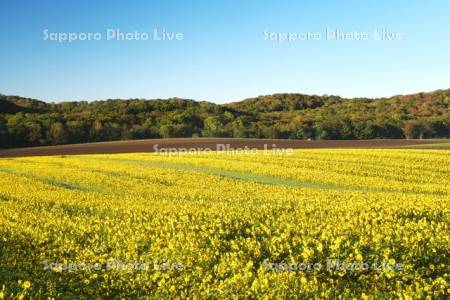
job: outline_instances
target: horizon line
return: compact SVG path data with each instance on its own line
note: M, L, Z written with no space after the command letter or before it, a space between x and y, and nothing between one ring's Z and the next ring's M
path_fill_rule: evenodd
M84 99L74 100L65 100L53 101L47 100L15 94L4 94L0 92L0 96L13 97L18 97L38 101L44 102L48 104L55 104L75 102L87 102L89 103L98 101L119 100L143 100L147 101L162 100L164 101L174 99L186 100L198 102L205 102L212 103L218 105L224 105L241 102L246 100L277 95L281 95L285 94L290 95L316 96L321 97L336 97L340 98L344 100L352 100L363 99L376 100L389 99L395 97L408 96L420 94L429 94L441 91L445 91L450 90L450 86L449 88L442 88L426 91L420 91L401 94L395 94L390 96L378 97L357 96L355 97L345 97L340 95L334 94L319 94L315 93L287 92L278 92L265 94L261 94L256 96L241 98L243 99L223 102L221 103L209 100L200 100L188 97L181 97L177 96L162 98L158 97L154 98L132 97L128 98L112 98L92 99L88 100Z

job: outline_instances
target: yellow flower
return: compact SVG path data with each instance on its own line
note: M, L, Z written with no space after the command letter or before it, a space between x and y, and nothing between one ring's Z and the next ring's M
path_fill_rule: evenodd
M26 290L27 289L31 287L31 283L29 281L25 281L23 284L23 286Z
M342 291L348 299L363 297L376 299L380 281L387 298L410 297L429 289L424 297L442 298L448 288L444 279L429 280L429 271L444 272L446 264L433 262L432 257L445 255L443 246L450 238L444 216L450 204L450 152L403 150L298 150L290 157L265 157L259 153L242 155L201 155L165 156L150 154L95 155L79 156L0 159L0 244L7 241L11 248L39 247L39 252L45 254L47 275L58 277L56 271L66 273L65 267L73 263L109 262L109 270L101 264L101 276L97 277L98 270L66 272L73 286L88 285L98 281L98 285L80 295L74 290L73 298L94 298L99 294L107 294L112 298L136 294L136 286L142 295L162 295L169 291L172 298L185 298L189 295L201 295L205 298L276 298L275 288L283 289L285 298L294 298L306 291L311 298L331 298L335 290ZM10 296L27 298L39 280L37 272L25 280L7 282L0 290L0 299ZM31 257L12 252L6 257L12 265L30 266L35 261ZM42 298L52 299L65 293L59 284L43 291ZM413 268L417 253L425 253L421 258L429 269ZM353 270L351 264L370 261L368 271ZM404 264L406 272L398 272L391 266L397 264L393 256ZM346 275L359 277L360 281L350 283L344 279ZM18 234L33 242L28 246L17 239ZM151 267L147 270L138 269L137 261ZM402 285L411 278L415 278L411 286ZM22 288L22 296L14 290L14 286Z

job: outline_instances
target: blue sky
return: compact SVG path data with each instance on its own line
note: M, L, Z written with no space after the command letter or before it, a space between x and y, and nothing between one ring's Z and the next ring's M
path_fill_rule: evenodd
M0 4L0 93L18 95L50 101L85 100L116 98L157 98L180 97L224 103L260 95L281 92L295 92L311 94L332 94L347 97L377 97L450 88L450 0L415 1L374 1L285 1L248 0L244 1L173 1L41 1L3 0ZM62 42L44 39L44 29L54 33L102 33L101 40ZM264 30L273 33L322 33L321 40L281 42L265 39ZM122 32L150 33L149 40L118 41L105 39L108 28L117 28ZM336 29L348 33L357 32L369 34L369 40L326 40L326 29ZM152 41L154 28L183 34L183 40ZM377 28L404 35L402 40L374 41L373 31Z

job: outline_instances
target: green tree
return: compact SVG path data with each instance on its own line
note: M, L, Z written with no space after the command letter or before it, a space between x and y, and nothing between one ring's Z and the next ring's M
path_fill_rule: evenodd
M405 124L403 130L404 130L404 134L407 139L423 139L426 135L430 133L430 129L428 125L424 122L421 120L412 120L405 122Z
M0 116L0 148L6 148L10 146L10 144L8 140L8 133L6 123L3 117Z
M190 126L184 125L162 125L160 128L159 133L162 138L177 138L181 137L192 136L192 130Z
M63 124L59 122L58 122L51 124L50 131L50 133L51 143L56 145L57 144L62 144L67 143L67 134L65 130L65 128Z
M26 139L27 145L34 146L43 144L45 140L43 134L41 125L36 122L30 121L26 123L25 124L27 131L27 135Z
M27 130L25 126L26 119L24 113L20 112L14 115L7 116L6 121L7 121L6 125L8 133L8 135L10 138L10 145L14 147L21 146L25 146L26 144Z
M223 132L224 124L221 117L217 117L215 116L213 117L209 117L204 120L204 128L202 132L203 137L204 136L213 137L223 136Z

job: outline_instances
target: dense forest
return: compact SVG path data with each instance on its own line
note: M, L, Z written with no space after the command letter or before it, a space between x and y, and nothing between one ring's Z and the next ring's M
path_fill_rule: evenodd
M178 98L149 100L139 99L110 99L105 101L48 103L23 97L0 95L0 148L78 143L132 139L191 137L279 138L288 139L349 139L400 138L450 138L450 90L439 90L434 92L375 99L360 98L354 99L346 99L335 96L322 96L295 94L278 94L262 96L224 105Z

